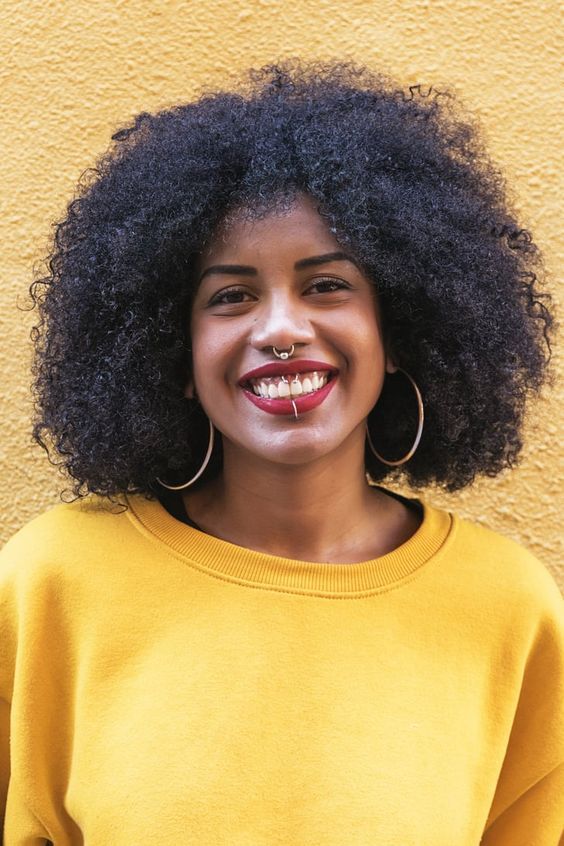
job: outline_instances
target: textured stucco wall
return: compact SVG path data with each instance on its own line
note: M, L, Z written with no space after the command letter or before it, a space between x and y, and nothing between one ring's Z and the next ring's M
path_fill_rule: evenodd
M312 58L349 57L387 71L403 83L450 83L482 121L490 148L511 182L524 220L544 248L554 284L562 264L563 240L557 212L562 189L558 114L562 93L560 3L538 0L312 0L281 2L274 0L158 0L24 0L0 5L2 121L0 248L2 342L0 352L3 393L1 455L4 482L0 487L3 538L56 499L62 480L29 439L29 330L34 316L16 309L17 298L24 300L34 264L44 255L52 221L61 214L79 175L106 146L113 129L139 111L154 109L189 99L200 86L222 85L239 70L293 54ZM463 495L429 497L522 541L548 565L564 589L561 559L564 468L562 450L561 384L531 415L526 451L520 468L504 477L481 482Z

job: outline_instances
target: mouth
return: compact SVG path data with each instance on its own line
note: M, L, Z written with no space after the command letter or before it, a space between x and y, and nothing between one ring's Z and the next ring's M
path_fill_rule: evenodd
M308 371L303 373L285 374L278 376L251 378L242 386L251 391L257 396L266 399L295 399L303 395L311 394L323 388L330 380L332 376L331 371Z
M239 383L247 399L255 406L268 413L278 415L292 415L296 417L320 405L327 397L335 385L338 378L338 371L333 369L301 370L296 369L297 362L293 362L292 372L280 373L273 375L256 375L250 378L245 378Z

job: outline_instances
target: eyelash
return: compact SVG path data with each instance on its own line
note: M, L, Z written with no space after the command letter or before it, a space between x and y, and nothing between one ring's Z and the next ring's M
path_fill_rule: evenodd
M215 294L209 302L209 306L218 305L239 305L243 303L242 300L235 302L229 302L223 299L231 294L240 294L244 295L249 293L234 285L233 287L225 289ZM340 279L329 278L317 278L307 290L309 290L323 283L335 286L332 290L326 291L320 291L314 292L319 294L326 293L334 293L340 290L347 290L351 288L349 284Z
M223 299L231 294L245 294L246 292L234 287L222 290L213 296L209 302L209 305L216 305L221 304L234 305L241 304L241 301L237 302L228 302Z

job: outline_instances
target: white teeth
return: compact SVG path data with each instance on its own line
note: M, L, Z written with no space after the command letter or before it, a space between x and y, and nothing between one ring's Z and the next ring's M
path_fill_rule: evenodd
M258 396L265 398L269 398L269 388L267 384L263 382L256 384L252 384L253 392Z
M250 385L255 395L265 398L274 399L280 398L297 397L303 394L307 394L320 389L328 382L329 372L310 372L312 373L293 374L250 380Z
M290 389L292 397L301 395L303 391L302 385L297 376L292 380L290 385Z

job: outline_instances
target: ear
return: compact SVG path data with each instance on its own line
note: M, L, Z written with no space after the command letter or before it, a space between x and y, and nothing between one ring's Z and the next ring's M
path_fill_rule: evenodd
M196 397L195 387L193 378L191 374L186 383L184 390L184 396L188 399L195 399Z
M386 373L392 374L397 372L398 368L390 354L386 354Z

